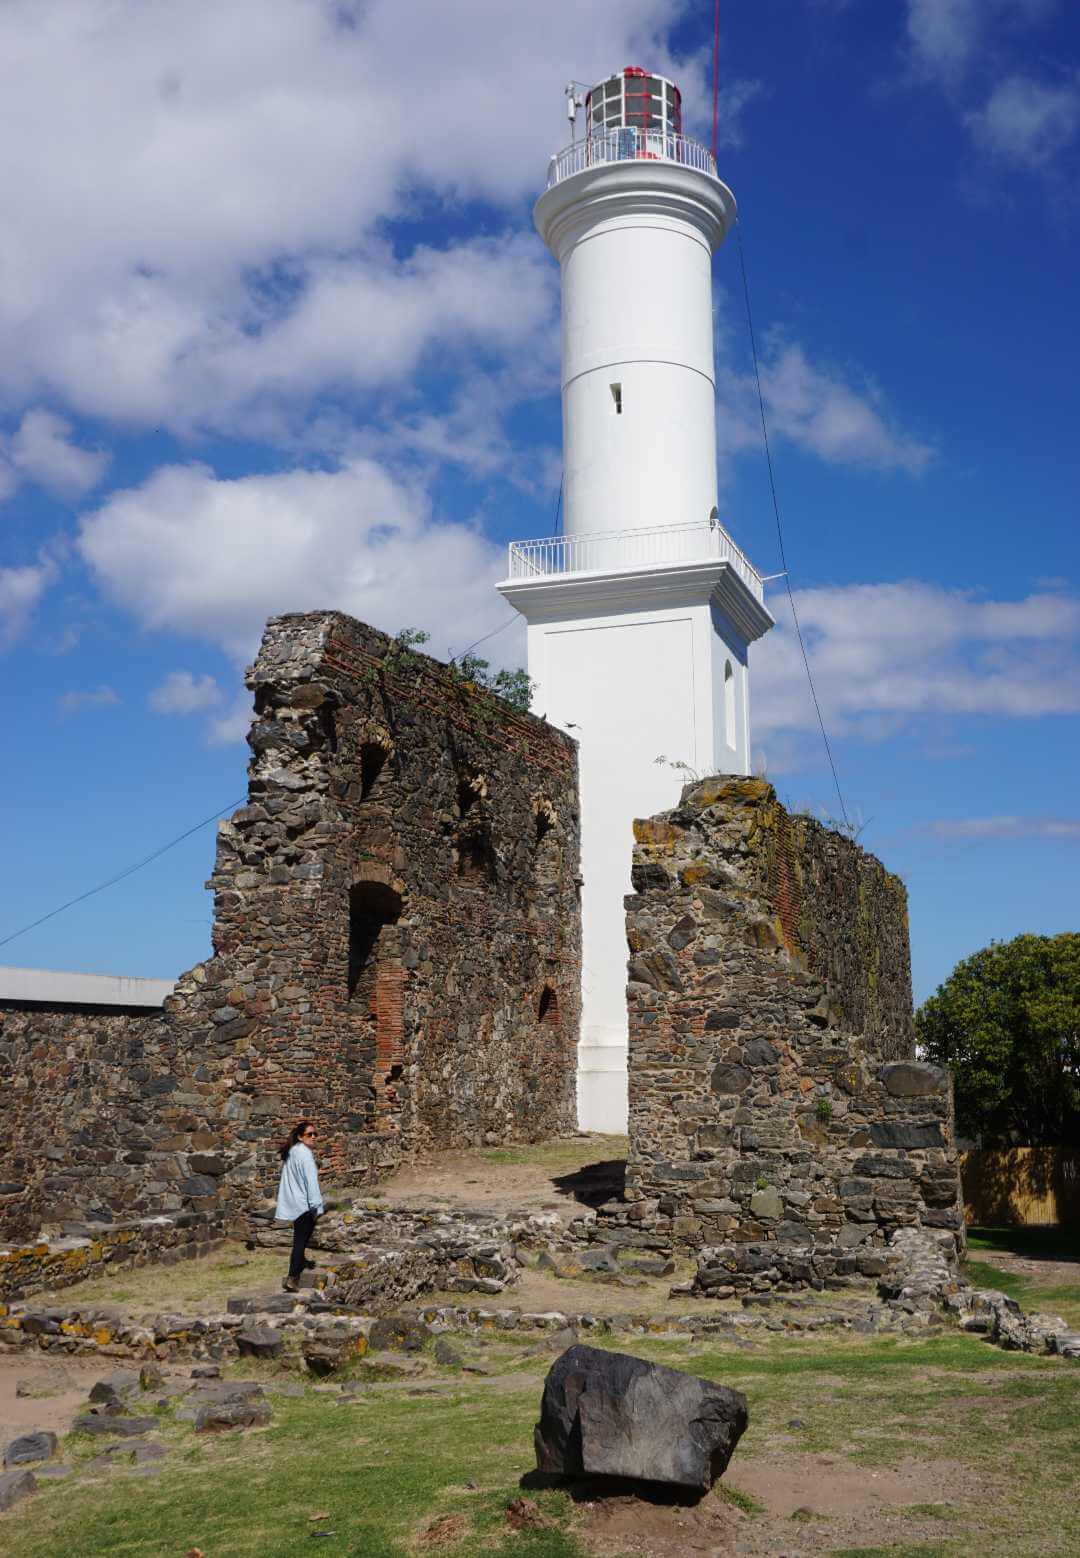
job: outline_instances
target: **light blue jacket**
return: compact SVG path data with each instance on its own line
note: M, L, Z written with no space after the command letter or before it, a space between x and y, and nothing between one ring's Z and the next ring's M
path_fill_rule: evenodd
M305 1144L298 1142L292 1146L282 1166L275 1217L280 1220L293 1221L312 1209L322 1215L324 1208L314 1154Z

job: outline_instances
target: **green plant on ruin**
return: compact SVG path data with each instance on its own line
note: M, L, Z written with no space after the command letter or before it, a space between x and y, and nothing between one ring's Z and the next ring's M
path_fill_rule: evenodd
M755 1181L755 1190L762 1191L770 1188L770 1183L765 1175L759 1175Z
M824 1124L830 1122L833 1116L833 1106L830 1099L824 1096L818 1098L815 1107L815 1115L818 1121Z
M384 668L392 674L403 676L416 671L422 663L421 657L413 652L416 647L428 643L431 635L422 629L402 628L392 640L383 658Z
M467 652L458 659L450 661L447 668L462 684L481 693L492 695L518 712L528 713L535 685L524 668L518 668L512 671L504 669L492 674L488 660ZM492 708L489 718L495 714Z
M854 818L844 817L838 818L828 813L823 806L814 807L808 801L796 806L787 796L783 796L783 803L792 820L799 819L810 820L855 842L873 821L872 817L863 819L860 812L856 811Z
M373 688L379 685L386 674L403 677L418 669L422 663L421 657L413 652L415 647L428 642L431 636L423 630L403 628L390 640L387 648L378 664L364 665L357 674L357 680L363 685Z

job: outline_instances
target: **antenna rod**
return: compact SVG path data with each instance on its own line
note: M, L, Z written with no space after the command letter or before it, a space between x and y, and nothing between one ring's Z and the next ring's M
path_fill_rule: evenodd
M715 0L714 23L714 52L713 63L714 67L713 96L712 149L713 160L716 161L718 149L718 66L719 46L720 0Z

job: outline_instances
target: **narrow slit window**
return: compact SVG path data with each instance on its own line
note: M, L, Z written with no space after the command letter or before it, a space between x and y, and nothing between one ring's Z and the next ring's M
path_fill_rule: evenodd
M612 383L610 387L615 413L620 416L623 410L622 393L622 387L621 383Z
M727 746L733 750L736 746L736 717L735 680L732 666L730 661L726 661L724 672L724 691L725 737Z

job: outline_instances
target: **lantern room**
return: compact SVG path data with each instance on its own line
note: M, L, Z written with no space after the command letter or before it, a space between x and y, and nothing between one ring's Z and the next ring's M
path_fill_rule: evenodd
M631 66L594 87L586 95L586 134L590 136L617 129L632 129L680 134L682 129L681 95L677 86L668 79Z

